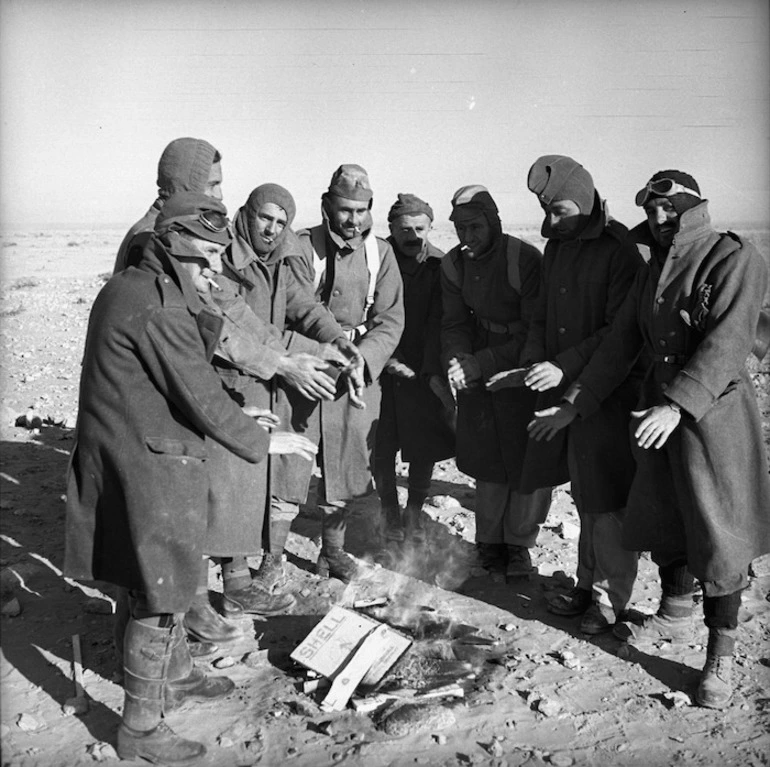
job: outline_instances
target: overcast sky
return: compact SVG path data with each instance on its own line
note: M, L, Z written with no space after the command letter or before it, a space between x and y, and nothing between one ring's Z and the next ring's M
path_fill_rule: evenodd
M131 225L154 200L157 159L168 141L184 135L206 138L223 153L225 202L233 213L256 185L269 181L286 185L298 200L298 224L312 224L319 216L319 199L339 163L356 162L368 169L375 195L375 219L383 223L397 192L411 192L426 198L445 222L454 190L465 183L484 183L496 199L506 224L530 224L541 218L536 200L526 189L526 170L541 153L568 153L588 168L615 215L629 225L640 219L632 197L654 171L672 166L692 173L712 203L712 215L721 222L767 222L770 218L770 54L767 0L464 0L0 0L1 216L5 229L21 224Z

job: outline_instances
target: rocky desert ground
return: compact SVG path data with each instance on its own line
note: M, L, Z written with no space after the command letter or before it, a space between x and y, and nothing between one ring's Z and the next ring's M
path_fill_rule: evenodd
M207 704L189 704L167 716L174 730L206 742L210 767L359 765L363 767L442 765L629 767L681 765L770 765L770 561L756 560L742 606L734 705L722 712L698 708L691 700L705 656L706 629L700 623L692 644L629 651L609 634L592 637L580 634L577 619L556 617L546 610L547 597L567 588L574 570L578 521L567 485L558 488L535 555L540 574L527 581L500 583L472 576L470 567L474 536L474 484L449 461L437 465L428 504L430 545L427 554L374 569L366 580L346 586L313 575L321 526L311 506L302 512L290 536L287 566L297 600L287 616L244 622L245 638L198 662L211 673L229 675L238 685L227 699ZM3 233L0 321L2 325L1 514L2 656L0 674L2 765L45 767L119 763L112 747L123 701L111 647L112 592L103 584L78 584L62 577L65 472L75 424L80 361L90 305L111 270L122 229L13 231ZM424 657L442 655L448 675L470 670L460 681L463 697L433 698L416 709L407 692L396 705L413 712L396 726L381 715L353 710L324 712L317 694L301 691L307 675L288 656L333 605L352 607L357 600L388 598L388 607L369 613L409 630ZM372 519L379 505L372 496L356 504L352 550L362 558L373 555ZM643 556L632 602L636 611L654 611L658 596L655 567ZM770 442L770 360L750 366ZM79 636L87 711L73 714L73 635ZM744 232L769 258L770 242L767 230ZM453 245L451 234L440 231L435 241L441 248ZM212 568L210 586L214 603L221 586Z

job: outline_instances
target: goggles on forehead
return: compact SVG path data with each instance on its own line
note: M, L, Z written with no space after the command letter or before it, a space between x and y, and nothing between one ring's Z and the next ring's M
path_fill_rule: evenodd
M649 181L645 187L637 193L635 200L637 206L644 206L651 197L669 197L673 195L682 193L691 195L701 199L701 195L697 192L674 181L671 179L663 178L653 181Z

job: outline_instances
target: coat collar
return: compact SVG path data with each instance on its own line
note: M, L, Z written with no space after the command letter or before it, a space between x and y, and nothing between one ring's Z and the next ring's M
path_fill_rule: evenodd
M575 235L565 236L560 234L550 225L548 216L546 216L541 229L541 235L547 239L554 239L562 241L580 241L596 239L602 235L612 218L609 213L606 201L601 199L596 191L594 194L594 204L591 212L581 230Z

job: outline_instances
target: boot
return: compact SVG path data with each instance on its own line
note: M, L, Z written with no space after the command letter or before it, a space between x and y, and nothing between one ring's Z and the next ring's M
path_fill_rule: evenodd
M207 595L203 604L198 599L185 614L183 620L183 625L187 633L198 641L215 643L219 644L233 641L241 638L244 634L239 627L228 621L216 612L208 601Z
M614 624L613 633L615 637L632 644L652 643L662 641L668 641L675 644L691 641L693 637L693 623L692 619L694 606L693 594L678 596L662 595L659 608L656 614L646 616L641 623L622 622Z
M180 706L186 700L204 701L225 696L235 688L234 682L227 677L208 677L195 665L187 644L184 630L179 622L174 626L174 635L164 695L165 711L169 711Z
M319 576L327 578L334 577L346 583L356 579L363 574L363 570L354 559L343 549L347 522L347 510L334 507L324 509L322 523L322 546L315 570Z
M477 565L471 568L471 577L483 577L488 576L497 581L504 582L505 558L505 545L477 542L476 545L476 551Z
M122 720L118 730L116 752L121 759L131 760L142 759L154 764L173 765L185 765L193 763L206 753L205 746L198 742L185 739L173 732L163 721L164 691L174 640L174 625L157 627L143 620L130 619L125 634L124 649L125 699Z
M255 581L248 586L237 590L224 589L222 608L226 615L232 615L253 614L263 616L275 615L283 612L294 604L295 598L291 594L285 593L272 594L259 586Z
M695 697L696 701L700 706L717 709L722 709L728 706L732 698L733 691L732 680L733 654L737 629L721 628L710 628L707 649L707 657Z
M426 534L424 518L422 510L422 501L416 501L410 498L405 509L405 536L407 541L415 546L420 546L424 545L426 538Z
M532 563L530 553L528 548L524 546L508 544L506 547L507 555L507 562L505 574L507 578L528 578L536 569Z
M402 518L401 508L397 500L395 502L391 501L381 501L380 518L380 522L381 536L383 540L383 544L387 546L390 543L399 543L403 542L405 538L404 525Z
M251 581L266 591L272 592L288 582L283 562L283 553L290 530L292 519L275 519L271 518L269 524L269 542L268 547L264 552L260 566Z

